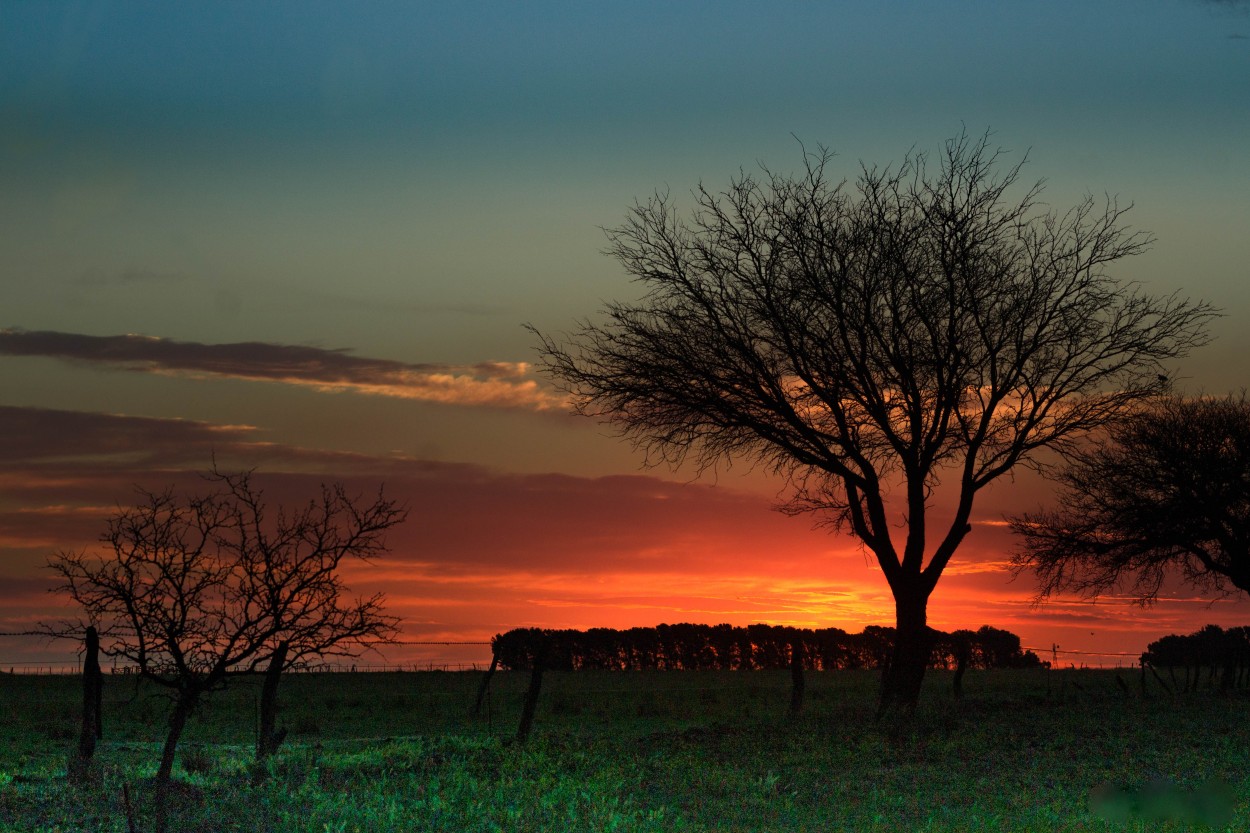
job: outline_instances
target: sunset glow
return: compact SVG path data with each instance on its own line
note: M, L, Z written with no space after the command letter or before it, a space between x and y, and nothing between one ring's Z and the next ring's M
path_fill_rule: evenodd
M345 573L354 592L384 592L405 640L370 660L379 664L486 663L490 654L481 643L511 628L623 628L680 622L860 629L893 623L894 603L876 562L848 533L774 511L788 497L781 480L745 465L715 472L642 467L642 456L604 426L568 414L568 395L536 371L536 344L524 325L559 334L640 291L603 252L603 232L658 189L682 196L700 182L717 190L742 168L798 169L805 142L830 145L838 179L968 130L1029 159L1023 180L1047 179L1046 200L1060 207L1103 192L1136 204L1128 219L1157 238L1150 251L1115 267L1153 293L1180 292L1222 308L1212 343L1175 370L1179 393L1220 395L1250 384L1249 236L1250 25L1243 3L1148 3L1125 30L1121 6L958 4L979 26L955 25L935 8L851 6L760 8L506 6L397 4L342 18L345 4L259 6L249 35L206 6L12 4L2 11L0 117L0 299L0 634L70 615L45 564L55 551L94 549L108 517L142 489L202 490L197 471L252 469L272 502L300 504L329 480L403 500L411 517L389 537L389 555ZM1003 517L1050 501L1053 485L1023 468L979 495L971 532L932 595L928 624L943 630L993 625L1061 664L1128 665L1159 635L1250 623L1250 600L1204 596L1178 582L1150 609L1119 596L1034 603L1035 583L1008 570L1014 543ZM74 663L74 646L0 635L0 668ZM929 543L946 532L939 489Z

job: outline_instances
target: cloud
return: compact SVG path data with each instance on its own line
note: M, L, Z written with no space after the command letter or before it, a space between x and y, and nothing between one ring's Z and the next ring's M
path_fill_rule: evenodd
M871 595L880 596L879 578L853 543L772 511L767 497L710 485L677 483L648 476L582 477L551 473L511 474L472 464L424 461L398 456L349 455L264 442L262 429L251 426L216 426L204 422L0 406L0 572L11 576L35 574L49 552L95 547L109 513L135 499L135 487L196 492L206 488L195 473L209 467L214 456L225 471L257 466L257 480L273 503L302 503L326 480L342 481L353 493L370 495L379 487L411 508L410 520L388 538L392 553L375 564L351 570L351 586L362 591L382 590L402 605L406 597L442 599L482 611L477 628L505 630L538 614L556 626L566 616L591 626L599 616L616 624L646 624L697 611L737 612L737 619L787 618L819 623L831 615L850 619L865 608L858 584L872 585ZM647 597L668 602L642 606Z
M0 405L0 462L9 465L23 461L72 459L81 462L84 457L110 460L116 466L142 461L159 461L163 465L191 462L202 463L210 457L214 448L234 448L254 442L258 431L254 426L216 424L191 420L155 418Z
M447 404L546 411L563 407L564 398L537 383L528 363L491 361L465 365L417 363L353 356L348 350L256 342L208 344L132 334L101 336L8 328L0 330L0 355L46 357L144 373L239 379L303 386L324 392L348 392L395 397Z

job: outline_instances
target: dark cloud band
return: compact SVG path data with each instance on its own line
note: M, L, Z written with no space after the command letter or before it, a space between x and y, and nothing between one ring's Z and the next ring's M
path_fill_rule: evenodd
M50 331L0 330L0 355L54 358L138 372L218 377L301 385L329 392L345 391L462 405L544 410L558 406L562 401L529 377L529 366L522 362L483 362L465 365L414 363L355 356L347 350L257 342L210 344L139 335L98 336Z

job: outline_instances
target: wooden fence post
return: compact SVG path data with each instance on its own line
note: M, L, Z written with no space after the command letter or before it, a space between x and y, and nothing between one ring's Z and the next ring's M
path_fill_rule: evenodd
M94 626L89 626L86 631L85 640L85 653L83 667L83 698L82 715L78 747L76 756L70 767L70 776L75 780L85 777L93 757L97 740L102 739L102 718L101 714L103 678L98 660L99 648L99 639L98 632Z

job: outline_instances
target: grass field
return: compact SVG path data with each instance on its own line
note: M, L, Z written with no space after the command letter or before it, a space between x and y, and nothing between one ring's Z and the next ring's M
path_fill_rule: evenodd
M259 684L245 680L213 698L191 724L180 750L173 830L194 831L1066 831L1245 830L1250 819L1250 697L1208 692L1173 697L1154 685L1143 698L1132 675L1127 695L1115 682L1115 671L970 671L961 703L951 698L949 675L930 671L921 708L912 724L901 729L873 725L874 672L809 673L806 711L789 718L789 672L664 672L547 674L532 738L524 746L513 743L527 674L497 673L481 717L469 717L481 673L290 674L283 682L281 723L291 732L262 785L253 785L250 770ZM151 830L151 788L167 702L129 678L106 677L103 740L94 784L70 786L64 777L68 753L75 745L80 693L78 678L0 675L0 713L16 718L0 724L0 831L126 831L123 783L131 795L141 830Z

